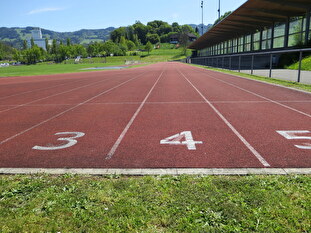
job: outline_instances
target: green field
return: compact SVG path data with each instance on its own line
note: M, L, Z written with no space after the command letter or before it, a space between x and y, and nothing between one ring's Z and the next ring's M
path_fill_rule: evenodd
M128 52L128 56L116 56L104 58L93 58L89 59L85 58L78 64L75 64L73 59L57 64L49 62L39 63L35 65L28 65L14 66L4 67L0 68L0 77L24 76L41 75L53 74L64 73L68 73L92 71L93 70L81 70L85 68L96 67L102 67L117 66L124 65L126 61L137 61L138 63L143 65L152 63L168 61L181 59L185 57L182 53L182 50L173 48L173 46L169 45L165 45L160 49L156 49L152 50L149 54L146 52ZM190 55L190 50L187 55ZM136 53L135 57L132 55Z
M46 175L23 175L9 176L1 175L0 180L0 232L146 232L282 232L286 233L295 232L311 232L310 218L311 204L311 176L220 176L154 176L136 177L110 176L106 177L67 175L58 176Z
M301 67L302 70L311 71L311 56L310 56L308 57L307 57L303 59L302 58ZM297 70L299 66L299 62L297 62L287 67L288 69L292 69Z

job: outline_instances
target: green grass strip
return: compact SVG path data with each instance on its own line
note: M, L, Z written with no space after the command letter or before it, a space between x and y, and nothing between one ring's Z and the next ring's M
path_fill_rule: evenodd
M306 175L288 176L202 176L156 176L134 177L112 176L105 177L93 176L69 175L55 176L53 175L32 175L0 176L0 232L165 232L306 232L310 232L311 191L311 176Z
M306 91L311 92L311 85L307 84L303 84L301 83L284 80L255 75L247 74L241 72L237 72L228 70L210 67L202 66L203 65L188 64L190 65L202 68L209 70L215 71L241 77L257 80L262 81L267 83L271 83L279 85L293 88Z

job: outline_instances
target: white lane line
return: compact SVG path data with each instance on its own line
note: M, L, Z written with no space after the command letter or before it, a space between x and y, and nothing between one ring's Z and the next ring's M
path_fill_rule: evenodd
M138 78L146 73L145 71L144 73L137 76L119 84L118 85L100 93L99 94L80 103L68 109L53 116L31 127L16 134L0 142L0 146L1 145L23 134L33 129L58 117L86 103L96 98L113 90L133 80Z
M204 95L198 90L186 76L178 70L178 71L188 82L198 93L205 101L215 112L224 122L233 132L242 142L252 153L261 163L262 165L266 167L270 167L270 165L250 144L233 126L218 110L210 101L206 99Z
M43 88L38 89L34 90L27 91L19 93L14 94L12 95L1 97L0 96L0 100L6 99L12 97L14 97L20 95L31 93L38 91L50 89L61 86L68 84L76 83L77 82L82 81L81 80L77 80L70 82L69 80L67 83L59 84L54 86Z
M168 101L156 102L148 102L148 101L144 103L147 104L154 105L161 104L159 105L172 104L206 104L206 102L204 101L178 101L172 102ZM247 104L264 103L270 103L272 102L265 100L261 100L263 101L210 101L211 103L224 104L239 104L243 103ZM105 102L99 103L101 102L98 102L94 103L89 103L84 105L135 105L143 103L141 102ZM60 106L73 106L79 103L74 103L68 104L64 103L62 104L27 104L27 107L39 107ZM284 103L311 103L311 100L306 101L302 101L298 100L299 101L279 101L277 102ZM0 107L9 107L22 106L20 105L6 105L0 104Z
M31 104L39 101L53 97L64 94L81 89L87 87L101 83L106 81L109 80L113 79L113 77L112 77L96 82L82 86L77 87L66 91L50 95L33 101L28 102L24 104L18 105L14 105L16 106L3 110L1 110L0 113L6 112L17 108Z
M310 118L311 118L311 115L296 109L286 105L263 96L248 90L231 83L214 77L210 75L205 72L201 72L213 79L221 82L234 87L241 90L256 96L260 98L264 99L275 104L279 105L283 107L291 110L301 114Z
M106 159L111 159L115 152L119 146L124 137L132 124L139 113L147 100L151 93L162 76L164 71L162 71L158 78L146 96L143 101L138 108L126 126L115 143L110 150L106 157Z

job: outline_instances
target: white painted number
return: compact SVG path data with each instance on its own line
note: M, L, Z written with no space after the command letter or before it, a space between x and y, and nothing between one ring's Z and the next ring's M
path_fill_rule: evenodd
M303 135L297 136L297 134L310 134L311 132L307 130L295 130L293 131L275 131L287 139L291 140L292 139L309 140L311 140L311 136L301 136ZM296 145L294 146L300 149L311 149L311 143L303 143L303 145Z
M67 143L63 145L57 146L43 147L45 146L35 146L31 149L40 150L53 150L64 149L72 146L76 144L77 142L78 141L74 139L82 137L86 134L82 132L60 132L55 134L56 135L72 134L76 136L74 136L61 138L56 139L59 141L66 141Z
M196 150L196 148L195 144L201 144L204 142L200 141L194 141L192 135L191 131L184 131L182 132L166 138L160 141L160 144L178 145L186 145L189 151L190 150ZM185 140L182 141L183 137Z

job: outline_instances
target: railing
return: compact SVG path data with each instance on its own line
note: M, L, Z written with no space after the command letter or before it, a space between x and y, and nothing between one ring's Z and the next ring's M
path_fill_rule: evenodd
M189 63L197 64L207 66L215 67L232 70L237 70L241 73L241 69L245 69L250 70L252 75L255 69L258 68L258 64L256 68L256 59L261 56L269 56L269 62L267 62L269 70L269 77L273 76L272 75L272 70L274 65L276 65L277 55L285 54L290 53L299 53L299 58L298 62L299 62L297 73L297 82L301 82L301 63L303 56L303 52L311 52L311 48L304 49L296 49L288 50L270 51L264 52L248 53L236 54L222 55L218 55L203 57L187 58L182 60L182 62ZM242 59L246 57L250 58L242 64ZM259 69L264 69L261 66Z

